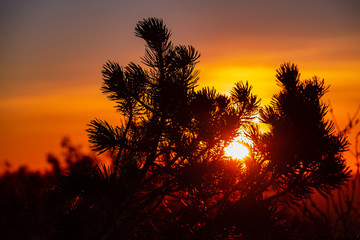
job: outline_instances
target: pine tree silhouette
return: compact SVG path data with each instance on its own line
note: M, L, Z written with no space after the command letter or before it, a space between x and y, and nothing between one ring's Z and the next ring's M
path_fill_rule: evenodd
M288 63L281 65L276 75L278 83L282 89L279 94L274 95L271 105L261 111L262 120L271 127L271 131L261 136L262 147L261 152L269 161L267 168L275 176L272 185L277 187L273 189L278 193L273 198L283 195L287 195L294 199L300 199L307 198L315 190L324 195L328 194L331 190L340 186L348 179L350 173L349 169L346 165L342 153L346 151L348 147L348 142L343 134L336 134L333 122L324 118L329 108L320 98L329 90L324 84L324 80L320 80L316 77L310 80L300 81L300 74L297 67L293 64Z
M58 230L57 239L196 239L291 239L291 233L281 215L281 210L285 203L306 198L315 190L327 195L331 189L339 187L350 176L342 155L348 145L345 137L334 132L332 123L324 119L327 109L321 98L327 90L323 82L315 78L304 82L299 81L299 73L296 65L284 64L279 68L277 78L282 91L274 97L270 106L260 109L260 101L257 96L251 93L252 87L247 83L237 82L230 95L219 94L212 88L195 89L199 77L195 67L200 55L192 46L174 45L170 40L171 33L161 19L149 18L138 22L134 34L146 41L145 54L141 59L144 66L132 63L123 68L114 62L108 61L103 67L103 84L101 89L115 105L122 118L120 126L113 126L104 120L96 119L91 121L88 129L89 139L95 151L110 154L114 163L110 166L103 165L73 179L69 178L55 191L54 196L60 196L63 204L60 213L55 219ZM224 148L242 131L246 131L253 143L250 156L244 161L235 161L224 155ZM270 131L262 134L258 127L251 121L259 110L262 122L269 125Z

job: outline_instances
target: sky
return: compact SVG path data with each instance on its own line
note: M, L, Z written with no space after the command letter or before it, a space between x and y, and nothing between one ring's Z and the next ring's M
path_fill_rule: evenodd
M60 141L65 136L69 136L74 144L81 144L85 150L89 147L85 130L91 119L98 118L117 124L121 118L112 105L100 91L102 81L101 72L102 66L108 59L125 66L132 61L139 64L144 51L144 42L134 36L134 29L137 22L143 18L152 17L162 18L172 33L172 41L176 44L192 45L202 54L198 66L200 73L199 87L214 86L219 92L228 93L237 81L247 81L253 86L254 93L260 97L264 105L269 103L271 98L279 89L275 81L276 70L284 61L298 64L303 81L317 75L332 87L323 100L332 106L339 126L344 127L350 116L355 113L360 103L360 0L269 0L263 1L225 0L221 1L207 0L184 0L180 1L164 0L148 1L142 0L98 0L1 0L0 8L0 170L8 161L14 167L27 164L32 170L44 167L47 153L60 154Z

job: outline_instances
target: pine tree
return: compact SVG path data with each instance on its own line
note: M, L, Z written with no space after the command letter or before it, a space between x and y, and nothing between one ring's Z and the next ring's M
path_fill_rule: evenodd
M233 239L237 237L243 239L285 239L291 236L279 209L289 200L296 201L307 197L316 190L324 194L344 183L349 174L342 156L348 144L344 136L335 134L332 123L325 120L327 107L320 100L327 89L322 81L316 79L300 82L297 66L283 64L276 75L282 91L274 97L270 106L260 109L260 101L248 83L237 82L229 95L219 94L212 88L203 88L197 91L198 71L194 69L200 56L193 46L174 45L170 40L171 33L161 19L149 18L138 22L134 34L146 41L145 54L141 59L142 65L131 63L125 67L109 60L103 67L103 84L101 89L115 105L122 118L120 126L113 126L104 120L96 119L90 122L88 132L90 141L95 151L110 154L113 162L111 166L99 166L89 175L77 181L77 196L68 198L59 222L59 238L72 236L78 239ZM250 154L245 161L236 161L224 155L224 149L241 131L246 131L248 136L253 142ZM252 120L258 111L261 116L261 120L270 126L270 132L262 133Z
M279 94L275 94L270 105L261 111L262 120L270 126L271 130L260 137L262 154L268 160L267 169L272 173L274 181L272 182L273 190L278 193L273 198L286 195L295 200L306 198L315 190L324 195L329 194L331 190L338 187L344 183L349 176L349 170L342 155L347 149L349 144L344 135L336 133L334 123L325 117L329 107L322 100L323 95L327 92L329 87L325 86L324 80L314 77L310 80L300 81L300 74L298 68L294 64L286 63L281 66L276 75L278 84L282 89Z
M210 215L218 215L231 194L231 186L238 184L239 175L243 173L241 162L225 161L224 149L235 136L241 127L249 123L259 105L259 101L256 96L250 93L252 87L247 84L238 83L230 97L217 93L214 89L206 88L195 91L198 75L195 66L200 55L192 46L174 46L169 39L171 34L160 19L150 18L139 22L134 33L146 42L145 56L141 58L145 67L131 63L125 69L113 62L105 63L103 72L104 80L102 90L112 100L116 102L116 108L124 116L124 124L114 127L102 120L93 120L88 131L91 143L99 153L109 151L113 157L113 166L107 178L114 179L124 188L126 199L120 200L125 207L116 218L123 219L120 225L115 227L113 232L124 238L138 237L145 238L152 234L168 234L181 233L180 238L191 238L196 234L206 234L200 231Z

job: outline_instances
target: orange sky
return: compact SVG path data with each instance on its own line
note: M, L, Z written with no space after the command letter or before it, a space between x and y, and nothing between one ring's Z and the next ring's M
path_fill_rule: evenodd
M336 0L268 1L187 1L174 1L168 0L146 1L133 0L113 1L66 0L60 1L36 0L21 2L5 0L0 3L1 55L0 53L0 169L6 160L14 165L27 164L34 169L43 166L47 152L60 153L59 146L63 136L70 136L74 143L82 143L87 149L86 124L95 118L107 119L114 124L119 117L109 101L100 93L101 79L101 66L109 59L125 65L132 61L139 63L144 49L143 41L133 36L134 28L137 21L150 16L161 17L172 31L174 44L191 44L202 54L198 68L201 72L199 86L215 86L220 92L228 92L236 81L247 80L254 86L254 92L260 96L265 105L278 89L275 82L275 71L284 61L291 61L298 65L304 79L317 75L331 85L330 91L323 100L331 102L341 126L347 121L349 113L354 113L360 104L360 11L360 1L354 0L340 1Z

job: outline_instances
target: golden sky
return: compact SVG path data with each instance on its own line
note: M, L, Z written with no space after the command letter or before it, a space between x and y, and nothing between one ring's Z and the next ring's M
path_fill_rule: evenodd
M69 136L73 141L87 148L86 124L95 118L106 119L115 124L119 118L110 102L100 93L102 65L108 60L114 60L125 66L131 61L139 63L144 49L144 42L134 36L134 27L139 20L148 17L161 17L172 32L172 39L175 44L191 44L202 54L199 62L200 86L215 86L218 91L228 92L236 81L246 80L254 86L254 92L267 104L278 88L275 81L275 71L282 63L290 61L298 65L304 80L316 75L332 86L323 100L331 103L340 125L344 126L350 114L354 113L360 104L360 0L284 0L244 1L184 0L180 1L162 0L151 1L129 0L116 1L112 0L99 1L81 0L35 0L23 1L3 0L0 4L0 142L0 169L7 160L15 166L26 164L35 169L44 166L47 152L60 153L59 145L63 136Z

